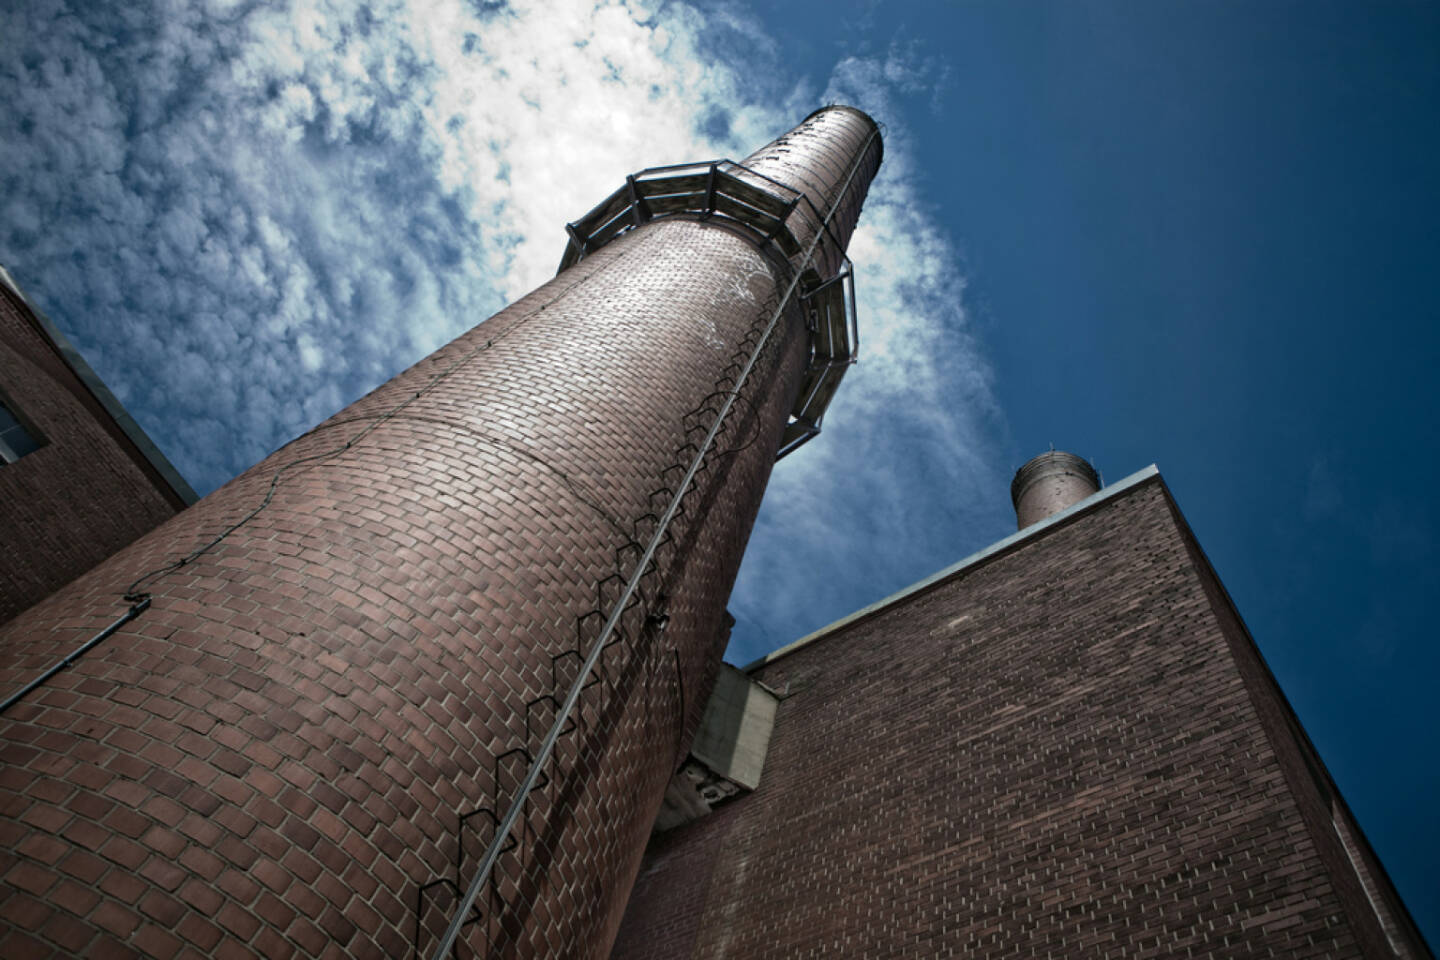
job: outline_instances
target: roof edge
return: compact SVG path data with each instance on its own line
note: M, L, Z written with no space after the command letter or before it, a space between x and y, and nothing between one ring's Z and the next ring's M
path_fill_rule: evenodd
M63 360L149 464L186 507L200 499L195 491L149 437L60 330L26 295L4 266L0 264L0 280L27 308L43 335L47 337Z
M739 668L748 673L818 641L833 633L878 613L894 604L937 585L1059 525L1066 523L1110 500L1160 476L1157 465L1151 464L1077 502L1064 510L1036 522L895 593L858 610Z
M1395 919L1411 939L1411 945L1417 945L1433 958L1435 953L1349 804L1319 750L1259 646L1234 600L1209 558L1175 497L1162 477L1159 483L1172 517L1191 556L1193 565L1202 578L1202 588L1210 596L1213 611L1223 606L1234 619L1240 643L1252 654L1259 669L1259 681L1268 687L1267 692L1288 721L1286 726L1302 752L1310 755L1300 761L1308 765L1312 760L1328 791L1332 810L1332 830L1334 808L1344 812L1347 829L1352 831L1372 877L1382 888ZM1346 854L1385 939L1390 940L1379 906L1366 887L1354 857L1346 850ZM1257 693L1249 679L1243 679L1243 685L1251 704L1257 704ZM1271 730L1262 718L1260 727L1271 742L1286 731ZM1207 575L1214 590L1213 596L1203 582ZM1286 780L1293 794L1297 792L1287 773ZM1239 660L1233 645L1230 656Z

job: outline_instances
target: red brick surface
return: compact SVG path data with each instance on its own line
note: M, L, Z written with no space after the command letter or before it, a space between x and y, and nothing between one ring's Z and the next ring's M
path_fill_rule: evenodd
M1269 740L1275 746L1276 762L1285 773L1296 803L1350 917L1367 956L1413 958L1432 956L1352 815L1255 646L1228 595L1172 499L1168 501L1173 516L1182 533L1189 555Z
M616 960L728 957L1356 957L1429 956L1397 920L1389 943L1321 806L1315 778L1300 771L1297 739L1274 722L1289 712L1157 478L920 593L759 668L756 677L784 693L760 787L698 822L663 835L649 849L613 954Z
M28 306L6 283L0 283L0 397L46 441L41 448L0 469L0 546L7 558L0 566L0 624L8 620L177 512L180 503L68 366L36 324Z
M152 594L152 608L4 717L0 755L0 955L190 951L219 956L403 956L426 945L442 930L455 895L435 880L464 886L489 837L487 809L502 813L534 752L563 690L599 626L645 536L706 418L706 399L725 386L778 302L784 270L728 229L667 219L626 234L261 463L11 623L0 636L0 688L11 690L120 614L127 589ZM460 955L581 957L606 955L656 810L723 646L724 607L808 352L799 309L790 309L721 436L615 645L532 801ZM843 111L810 120L817 142L858 150L872 127ZM238 523L216 547L177 566L188 553ZM861 167L861 194L878 162L878 144Z

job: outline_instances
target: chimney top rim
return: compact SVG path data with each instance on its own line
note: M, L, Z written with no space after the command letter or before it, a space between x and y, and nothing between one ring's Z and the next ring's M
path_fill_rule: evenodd
M1017 470L1012 480L1010 491L1013 505L1018 509L1021 499L1028 488L1046 476L1069 473L1088 481L1096 491L1101 488L1100 478L1094 466L1084 458L1066 451L1051 449L1033 457Z

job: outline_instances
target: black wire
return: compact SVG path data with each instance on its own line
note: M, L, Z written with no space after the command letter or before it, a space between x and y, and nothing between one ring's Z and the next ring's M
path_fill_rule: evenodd
M599 502L599 494L586 489L583 484L527 447L522 441L484 432L463 422L415 414L399 415L395 413L394 418L433 423L469 433L484 442L510 450L537 464L556 476L577 499L595 511L622 537L628 537L620 521Z
M338 456L362 440L381 425L394 417L464 365L515 331L563 297L605 271L619 261L612 261L589 273L557 292L555 296L533 310L450 364L447 368L435 375L420 389L384 413L372 419L370 423L343 444L324 452L295 459L280 466L273 475L264 497L254 509L218 534L215 538L178 560L147 572L130 584L123 595L125 599L132 602L147 594L138 591L141 585L164 576L188 564L216 547L237 530L249 523L271 503L282 477L292 468Z
M426 385L385 413L372 419L361 431L341 445L327 451L289 461L276 470L260 503L246 515L225 529L212 540L176 561L147 572L130 584L123 595L127 601L134 602L147 595L138 587L186 565L213 549L241 527L245 526L269 506L284 475L292 468L329 459L343 453L403 410L480 353L518 329L561 298L605 271L608 264L582 277L484 343L468 352L440 373L433 376ZM755 435L743 446L725 453L736 454L751 446L760 434L758 428ZM821 228L838 247L838 240L822 217ZM805 191L797 191L817 216L818 211ZM737 399L742 399L758 419L758 412L749 400L737 394ZM848 183L836 200L836 206L848 190ZM756 174L740 164L734 165ZM615 522L607 514L606 519Z

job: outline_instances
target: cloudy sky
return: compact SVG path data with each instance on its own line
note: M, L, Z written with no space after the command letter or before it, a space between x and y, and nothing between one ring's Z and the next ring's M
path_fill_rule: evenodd
M926 3L793 0L782 5L383 0L275 3L0 1L0 260L74 343L202 494L552 274L566 242L562 228L639 167L747 153L826 101L854 102L888 124L886 160L855 239L863 357L831 409L825 434L778 467L731 607L739 620L729 658L742 663L927 575L1010 532L1009 474L1051 443L1092 458L1110 480L1157 462L1312 736L1432 941L1440 940L1439 724L1432 703L1440 655L1427 602L1440 584L1433 485L1440 439L1432 372L1440 355L1434 288L1440 197L1433 166L1440 138L1440 7L1417 3Z

